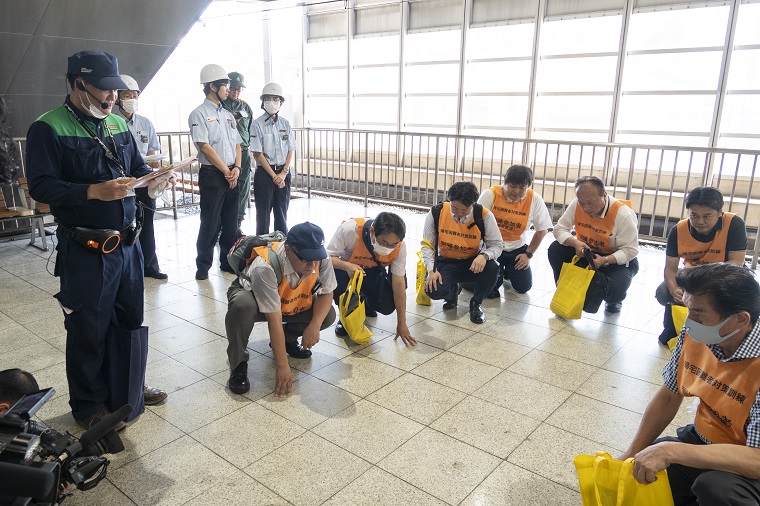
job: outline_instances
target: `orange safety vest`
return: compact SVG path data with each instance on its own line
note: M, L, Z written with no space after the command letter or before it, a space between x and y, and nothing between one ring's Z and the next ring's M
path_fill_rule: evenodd
M722 218L722 228L717 231L712 241L708 243L697 241L691 234L688 219L681 220L676 224L678 256L684 259L684 264L687 268L699 265L722 262L726 260L727 241L730 224L735 214L725 212Z
M281 302L281 311L283 316L291 316L310 309L313 304L313 290L317 282L319 273L316 269L311 275L301 281L295 288L291 288L284 274L278 287L278 291ZM254 248L258 255L271 264L269 260L269 249L266 245L261 247ZM282 243L274 241L271 245L273 251Z
M576 238L585 243L595 252L607 255L614 253L610 240L610 238L619 209L625 204L621 200L616 200L611 202L607 213L604 218L595 218L586 214L577 204L574 218L575 226Z
M452 259L466 259L473 258L477 255L480 248L481 238L480 231L475 224L474 216L466 223L461 224L455 221L451 213L450 202L444 202L440 213L438 231L438 243L439 253L443 258ZM483 217L485 217L489 211L483 207Z
M353 263L367 268L378 267L364 242L363 237L363 228L366 222L369 218L352 218L357 224L356 230L357 234L357 240L356 245L348 262ZM390 265L399 255L401 247L401 242L389 255L383 256L375 253L375 257L383 267Z
M500 230L503 241L517 241L528 227L528 223L534 191L528 188L526 196L522 201L516 202L510 202L503 196L503 186L499 185L491 188L494 194L494 201L491 210L493 213Z
M686 332L678 365L677 380L679 393L684 396L695 396L701 398L695 419L695 425L699 432L713 443L746 445L747 437L744 429L750 414L750 409L755 402L760 384L760 358L747 359L730 362L720 362L713 354L708 347L694 340Z

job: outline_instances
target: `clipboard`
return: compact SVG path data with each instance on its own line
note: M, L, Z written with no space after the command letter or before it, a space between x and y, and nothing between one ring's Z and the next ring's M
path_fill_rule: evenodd
M183 160L176 164L165 166L137 179L135 183L131 187L132 189L146 187L150 181L170 171L178 171L190 166L198 158L188 158L190 159Z

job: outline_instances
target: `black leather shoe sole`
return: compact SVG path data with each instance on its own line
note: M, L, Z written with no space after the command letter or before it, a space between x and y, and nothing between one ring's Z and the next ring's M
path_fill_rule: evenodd
M290 357L298 359L305 359L311 357L312 353L311 350L305 349L296 343L286 343L286 351Z
M470 318L471 322L475 323L480 324L484 323L486 319L485 314L480 305L470 305Z
M340 322L336 324L335 329L335 334L338 336L343 337L347 337L348 335L347 331L345 329Z
M168 279L168 275L164 273L160 272L145 272L144 277L146 277L160 280L164 280Z
M233 375L228 381L228 386L231 391L236 394L243 394L249 391L250 387L250 383L247 377L240 377L237 375Z
M453 309L457 307L457 303L455 302L445 302L443 305L443 309L446 310L448 310Z

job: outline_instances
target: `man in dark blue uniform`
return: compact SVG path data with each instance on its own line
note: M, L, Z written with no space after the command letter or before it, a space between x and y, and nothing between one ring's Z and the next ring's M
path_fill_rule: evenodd
M135 237L139 234L133 186L136 178L150 173L123 119L110 113L117 97L117 90L128 88L119 76L117 58L101 51L83 51L69 57L67 76L71 91L64 104L42 115L31 126L27 135L27 159L30 194L35 200L49 204L59 224L55 275L60 277L61 289L55 296L62 307L67 331L66 364L72 414L79 424L87 428L128 402L134 408L126 420L137 418L147 404L160 402L166 398L166 392L144 386L148 331L143 325L143 258Z

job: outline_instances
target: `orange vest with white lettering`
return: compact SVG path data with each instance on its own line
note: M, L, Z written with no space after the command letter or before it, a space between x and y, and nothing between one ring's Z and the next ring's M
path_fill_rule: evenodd
M616 200L611 202L607 213L604 218L595 218L587 214L577 204L574 218L575 224L576 239L586 243L594 252L609 255L615 251L612 247L610 238L615 222L616 217L621 206L625 205L621 200Z
M722 218L722 228L717 231L712 241L708 243L698 241L691 235L688 219L680 220L676 226L677 234L677 240L678 256L684 259L684 263L685 267L691 267L704 264L723 262L726 260L726 254L728 233L731 221L735 214L725 212Z
M441 211L439 219L438 236L438 252L443 258L452 259L466 259L473 258L477 255L480 248L481 238L480 231L476 225L474 216L466 223L461 224L455 221L451 213L450 202L444 202ZM483 207L483 218L491 211Z
M684 337L677 375L678 388L680 395L700 397L700 401L695 418L695 425L699 432L713 443L746 445L747 439L745 428L750 413L750 409L755 402L760 384L760 358L748 359L730 362L720 362L713 354L707 346L694 340L686 333Z
M313 290L317 282L319 273L316 269L311 275L302 280L295 288L291 288L284 274L278 287L278 291L281 302L281 311L283 316L291 316L310 309L313 304ZM269 260L269 249L266 245L261 247L254 248L258 255L271 264ZM274 241L271 245L274 251L282 243Z
M348 262L356 264L367 268L378 267L363 240L363 228L368 218L352 218L357 224L356 230L357 234L357 241L351 257ZM375 252L375 257L384 268L389 265L398 257L402 242L388 255L380 255Z
M494 194L494 201L491 209L501 232L502 239L509 242L518 240L527 228L534 193L532 189L528 189L526 196L522 201L516 202L510 202L503 196L503 186L499 185L491 188Z

